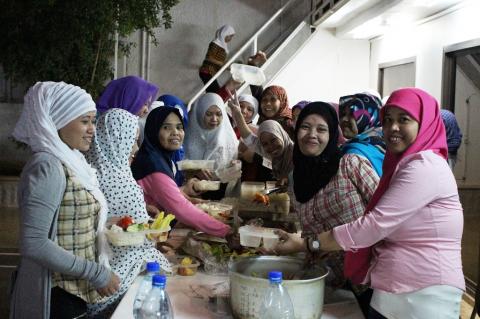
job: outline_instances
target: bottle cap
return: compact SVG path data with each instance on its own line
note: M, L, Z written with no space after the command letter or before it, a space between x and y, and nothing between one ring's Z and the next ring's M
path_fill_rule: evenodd
M147 262L146 267L146 271L149 272L158 272L160 270L160 266L158 262L154 261L155 262Z
M161 286L165 287L166 283L166 277L163 273L162 275L154 275L152 278L152 285L155 286Z
M283 282L282 281L282 272L280 271L270 271L269 274L269 278L270 282L279 283Z

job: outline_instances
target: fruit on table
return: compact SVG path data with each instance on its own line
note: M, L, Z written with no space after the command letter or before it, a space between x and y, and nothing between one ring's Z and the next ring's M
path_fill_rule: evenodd
M180 264L184 266L191 265L192 263L192 259L189 257L184 257L181 261L181 263Z
M117 226L121 227L124 231L131 225L135 223L134 219L132 217L128 216L124 216L117 222Z
M178 274L181 275L186 276L190 276L195 274L195 270L190 266L193 264L193 260L189 257L184 257L181 261L178 270Z

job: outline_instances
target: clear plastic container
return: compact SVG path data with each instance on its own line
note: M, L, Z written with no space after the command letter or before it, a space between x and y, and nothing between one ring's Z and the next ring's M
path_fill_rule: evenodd
M240 240L240 244L245 247L255 247L255 248L260 246L262 240L262 236L256 231L254 230L258 227L247 226L243 226L239 228Z
M266 80L264 72L259 67L249 65L233 63L230 67L230 71L234 80L238 82L245 82L252 85L262 85Z
M264 191L265 189L265 183L261 182L242 182L241 187L241 193L240 197L249 201L252 201L255 197L255 193Z
M163 229L152 229L141 231L136 232L118 231L114 231L110 229L106 229L105 233L109 242L115 246L135 246L142 245L147 235L151 235L149 236L158 242L163 242L167 240L168 236L168 232L171 228L170 227Z
M194 258L189 256L187 257L179 257L178 259L177 270L177 274L183 276L192 276L196 274L199 266L201 264ZM185 264L181 262L185 260L185 258L189 258L192 262L189 264Z
M265 229L264 227L264 233L263 231L262 237L263 247L270 250L271 249L276 246L279 241L279 236L273 233L273 229Z

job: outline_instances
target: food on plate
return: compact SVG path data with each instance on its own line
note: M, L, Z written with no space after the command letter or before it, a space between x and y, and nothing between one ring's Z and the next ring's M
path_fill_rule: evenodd
M117 226L121 227L123 230L127 230L127 228L131 225L135 223L134 219L132 217L128 216L124 216L117 222Z
M198 191L215 191L220 189L220 181L215 181L203 180L199 180L201 181L196 181L194 184L194 189Z
M270 203L270 199L268 195L265 195L261 193L257 192L254 197L253 202L254 202L261 204L265 204L263 205L268 206Z

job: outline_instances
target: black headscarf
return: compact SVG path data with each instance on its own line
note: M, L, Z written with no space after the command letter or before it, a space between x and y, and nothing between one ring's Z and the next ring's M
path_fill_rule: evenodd
M154 108L149 114L146 121L144 132L144 140L131 166L132 172L135 179L139 180L155 172L160 172L165 174L175 180L174 172L172 168L173 162L174 151L169 151L162 147L158 137L160 129L168 115L172 112L176 114L183 123L183 120L179 110L173 107L165 107Z
M311 199L319 190L327 185L332 177L337 173L341 156L341 153L337 145L338 135L338 117L336 111L330 104L322 102L312 102L305 106L299 115L295 129L295 144L293 152L293 158L294 168L293 173L294 191L297 201L304 203ZM316 114L321 116L328 123L329 137L328 144L321 154L317 156L305 156L300 150L298 144L298 134L299 128L307 116L312 114Z

